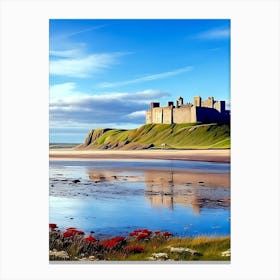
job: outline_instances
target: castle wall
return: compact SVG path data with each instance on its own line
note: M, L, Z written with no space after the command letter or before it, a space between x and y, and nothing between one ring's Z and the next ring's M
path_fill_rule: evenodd
M172 122L172 112L173 114L172 110L173 111L170 107L165 107L167 108L163 108L163 123L166 124L171 124Z
M207 100L201 101L201 107L214 108L214 99L213 97L209 97Z
M159 108L153 108L152 111L152 123L163 123L163 111L162 107L157 107Z
M149 111L146 111L146 124L151 124L152 122L151 113L150 109Z
M197 122L205 123L218 122L219 122L221 118L221 114L215 109L203 107L196 107L196 116Z
M197 122L196 110L197 108L198 107L194 106L192 107L191 108L191 121L189 122L193 123Z
M191 121L191 108L193 107L181 107L177 108L174 108L173 111L173 123L190 123Z
M225 111L225 101L215 101L214 104L214 108L220 112L221 113Z

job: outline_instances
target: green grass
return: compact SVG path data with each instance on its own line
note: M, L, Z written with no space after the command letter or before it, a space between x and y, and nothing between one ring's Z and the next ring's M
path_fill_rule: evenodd
M189 123L187 124L150 124L144 125L136 129L129 130L109 129L96 129L89 132L86 138L85 143L78 146L78 149L140 149L149 147L158 148L180 149L197 148L230 148L230 125L208 124L197 124Z
M230 248L230 237L205 237L201 237L189 238L172 238L168 239L162 238L154 238L148 241L129 241L128 244L141 244L144 248L144 253L134 253L126 255L121 252L106 255L106 259L118 261L122 260L129 261L139 261L148 260L148 258L152 256L153 253L167 253L169 258L176 261L229 261L231 257L224 257L220 254ZM194 250L200 253L200 255L193 255L187 252L176 253L174 252L170 252L170 247L180 247L189 248Z
M147 240L136 240L135 238L129 237L122 243L112 249L106 250L102 249L98 242L94 245L96 249L92 250L88 254L86 250L82 250L84 252L83 256L88 257L93 254L98 260L115 261L149 261L149 258L155 253L166 253L169 260L180 261L230 261L230 256L222 256L222 252L227 251L230 247L230 236L218 237L204 236L181 238L166 238L162 236L155 236ZM76 237L73 242L69 243L65 248L59 248L66 251L70 257L70 260L76 260L81 258L81 240ZM170 247L177 248L186 248L197 251L195 255L188 252L171 252ZM143 248L143 252L139 253L126 251L126 246L132 246L134 245L139 246ZM52 247L53 250L56 247Z
M132 254L127 256L125 260L145 260L151 256L154 253L164 252L168 254L169 258L178 261L182 261L199 260L203 261L226 260L230 260L230 257L225 257L221 256L222 252L230 248L230 238L228 237L210 238L212 237L198 237L194 238L177 238L163 239L161 238L148 241L136 242L144 246L144 252L137 254ZM186 247L197 251L202 255L192 255L186 252L178 253L171 253L169 246L174 247Z

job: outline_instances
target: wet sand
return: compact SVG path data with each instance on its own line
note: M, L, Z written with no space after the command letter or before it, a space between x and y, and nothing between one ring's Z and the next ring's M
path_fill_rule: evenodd
M78 160L113 159L151 159L174 160L184 160L197 161L218 162L222 162L226 163L230 162L230 149L214 150L139 150L135 151L119 150L103 150L81 151L62 149L64 150L50 150L49 155L49 160Z

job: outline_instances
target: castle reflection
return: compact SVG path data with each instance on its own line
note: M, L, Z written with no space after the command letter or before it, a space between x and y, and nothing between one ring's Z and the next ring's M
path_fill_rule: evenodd
M148 171L144 173L145 177L146 189L145 195L152 205L156 207L167 207L172 210L176 204L186 207L192 207L194 213L198 215L200 214L201 208L206 207L214 208L215 207L225 207L229 206L229 184L230 186L229 178L229 174L193 173L179 172L167 171L163 172L153 171Z
M178 205L189 208L191 207L194 214L199 215L202 208L214 208L229 207L230 201L230 180L229 173L201 173L167 170L149 170L145 170L127 171L114 170L98 171L89 171L88 174L90 179L96 183L107 181L134 182L145 182L145 197L153 207L168 207L171 211Z

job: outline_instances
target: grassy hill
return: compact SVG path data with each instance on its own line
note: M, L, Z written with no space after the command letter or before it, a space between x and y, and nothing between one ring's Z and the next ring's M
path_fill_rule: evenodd
M147 124L135 129L130 130L112 129L108 128L104 129L95 129L90 131L86 137L84 143L76 147L76 149L118 149L129 150L155 148L176 149L199 148L230 148L230 125L208 124Z

